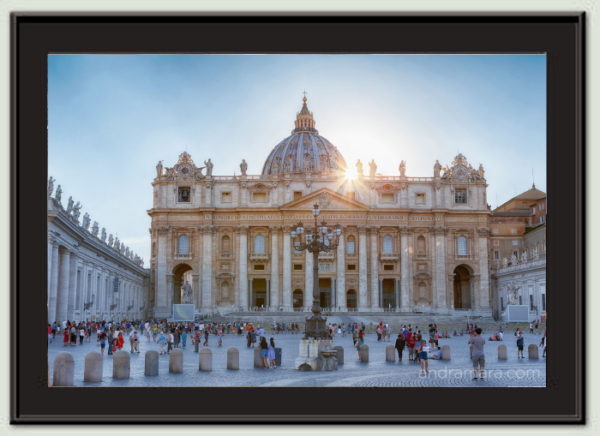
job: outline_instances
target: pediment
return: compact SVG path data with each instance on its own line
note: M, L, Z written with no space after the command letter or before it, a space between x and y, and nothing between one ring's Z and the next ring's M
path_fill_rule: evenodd
M309 210L313 209L314 204L318 204L321 210L367 210L368 206L358 201L350 199L327 188L323 188L294 201L285 204L280 207L280 210Z

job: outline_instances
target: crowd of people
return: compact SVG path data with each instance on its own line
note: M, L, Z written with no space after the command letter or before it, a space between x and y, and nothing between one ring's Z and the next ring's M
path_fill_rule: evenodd
M48 324L48 342L52 343L61 338L64 347L78 346L91 342L94 334L102 355L106 352L109 355L124 348L128 339L131 353L140 353L140 343L143 338L158 345L161 355L168 354L174 349L186 349L188 342L193 346L194 352L198 352L201 346L208 347L213 338L218 347L222 347L224 335L245 336L247 348L259 347L264 369L276 368L276 358L275 341L273 336L268 339L264 328L251 322L236 321L232 322L169 322L165 320L109 322L105 321L67 322ZM394 345L398 355L398 361L402 362L405 348L409 362L420 363L421 374L429 374L428 359L442 359L442 353L439 343L440 338L448 338L448 331L439 331L437 324L432 323L422 332L418 325L405 324L400 328ZM376 326L357 322L336 324L331 322L327 327L330 337L351 335L354 346L358 351L365 342L367 328L376 334L377 342L391 341L392 329L390 325L381 321ZM468 344L474 372L474 379L483 379L485 366L484 346L486 341L481 335L483 330L473 323L467 323L465 332L468 336ZM302 333L302 328L298 323L274 322L271 326L274 335ZM514 332L518 359L524 358L525 337L522 331L517 327ZM504 332L500 326L488 340L493 341L503 341ZM539 346L543 348L543 358L547 355L547 339L545 330ZM531 332L538 329L539 325L532 323L529 327ZM463 335L463 331L455 332L454 336Z

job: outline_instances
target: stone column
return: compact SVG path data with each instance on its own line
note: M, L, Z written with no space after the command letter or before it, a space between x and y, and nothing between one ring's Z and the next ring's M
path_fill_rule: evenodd
M70 260L69 275L70 275L69 282L68 298L67 311L67 318L72 321L76 307L75 306L76 298L76 294L79 290L77 288L78 285L77 280L77 258L74 253L70 256Z
M313 253L311 253L307 250L305 250L305 273L304 298L304 306L306 311L309 311L312 306L313 300L313 267L314 269L313 260Z
M244 310L248 310L248 272L247 268L248 256L248 242L247 244L248 231L248 227L240 227L239 246L239 304Z
M432 248L431 252L434 257L433 262L435 290L434 291L435 305L440 309L445 311L448 309L447 300L446 279L447 275L446 271L445 250L445 232L443 228L436 228L434 231L434 245Z
M367 278L367 244L366 229L363 227L359 227L359 283L358 306L359 311L368 311L367 300L368 281Z
M408 243L408 228L401 228L401 262L400 266L401 270L401 311L409 311L411 306L410 301L410 259Z
M343 312L347 311L346 295L345 290L346 287L345 282L345 240L343 232L339 239L339 244L337 250L336 280L337 306L339 310Z
M56 321L61 322L67 320L67 313L69 289L70 272L69 270L71 262L70 263L71 253L68 251L64 251L60 257L60 272L58 282Z
M207 310L211 310L213 305L212 300L212 246L213 232L214 230L212 226L207 226L204 228L203 241L203 252L202 275L202 309Z
M200 307L201 298L200 285L200 275L198 274L192 274L192 280L193 294L194 296L193 301L196 309L197 311Z
M285 228L283 234L283 306L285 311L292 311L292 278L291 247L291 237L289 232L290 228Z
M58 244L54 241L50 244L51 248L49 252L49 260L48 299L48 322L51 323L57 320L57 304L59 261L59 255Z
M270 292L269 306L271 311L277 311L280 305L279 300L279 234L281 230L278 226L271 229L271 276L269 292Z
M379 311L381 308L379 298L379 265L378 238L378 228L370 228L370 269L371 277L370 284L371 290L370 294L371 298L371 311Z
M170 309L168 306L168 294L171 290L167 284L167 275L170 271L167 270L167 265L168 249L167 245L168 239L168 227L158 228L156 232L157 236L157 262L155 282L155 316L160 317L166 316L170 313Z
M478 232L478 251L480 276L478 293L479 291L479 307L476 309L490 310L490 294L489 290L490 286L488 258L488 228L481 228Z

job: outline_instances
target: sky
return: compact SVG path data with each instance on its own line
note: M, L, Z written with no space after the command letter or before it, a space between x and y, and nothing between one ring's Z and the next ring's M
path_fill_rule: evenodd
M239 164L244 157L248 163L248 174L259 174L270 151L293 130L296 113L300 110L304 90L319 132L339 149L348 165L375 160L382 175L398 175L399 161L406 160L406 176L431 177L436 158L446 167L460 151L475 168L482 162L489 186L487 197L492 209L531 187L534 180L537 188L546 191L546 60L544 55L118 55L48 55L48 172L63 189L62 201L65 207L69 196L82 203L82 217L85 212L143 258L148 268L150 247L150 218L146 212L152 207L152 183L159 159L169 168L176 163L179 154L186 150L198 164L211 157L214 176L239 174Z

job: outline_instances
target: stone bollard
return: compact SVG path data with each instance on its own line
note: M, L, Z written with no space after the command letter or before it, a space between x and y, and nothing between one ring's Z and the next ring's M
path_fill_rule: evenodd
M441 348L442 353L441 356L441 360L451 360L451 353L450 346L448 345L443 345Z
M358 353L360 362L364 363L368 363L369 361L369 349L368 345L360 345Z
M334 350L336 350L337 365L339 366L344 364L344 348L341 346L336 346L335 345Z
M183 351L180 349L175 349L170 352L169 357L169 373L175 374L179 374L183 373Z
M85 355L84 372L84 382L101 382L103 373L103 357L101 353L97 352L91 352Z
M385 350L386 360L386 362L395 362L396 358L396 351L394 346L392 345L388 345Z
M277 366L281 366L282 358L282 349L278 347L276 347L275 350L275 365Z
M507 348L505 344L500 344L498 347L498 360L507 360Z
M64 352L58 354L54 360L53 379L52 386L74 386L74 360L73 356L69 353Z
M533 344L530 344L528 347L528 358L530 359L537 360L539 357L538 353L538 349L537 345Z
M204 348L199 351L199 370L202 371L212 371L212 352L209 348Z
M156 350L152 350L145 353L145 367L144 376L159 376L159 354Z
M128 379L130 376L130 353L125 351L118 351L113 354L113 379Z
M264 364L261 354L260 356L260 351L261 351L260 347L255 347L254 350L254 368L264 368Z
M239 352L237 348L232 347L227 350L227 369L234 370L239 370Z

